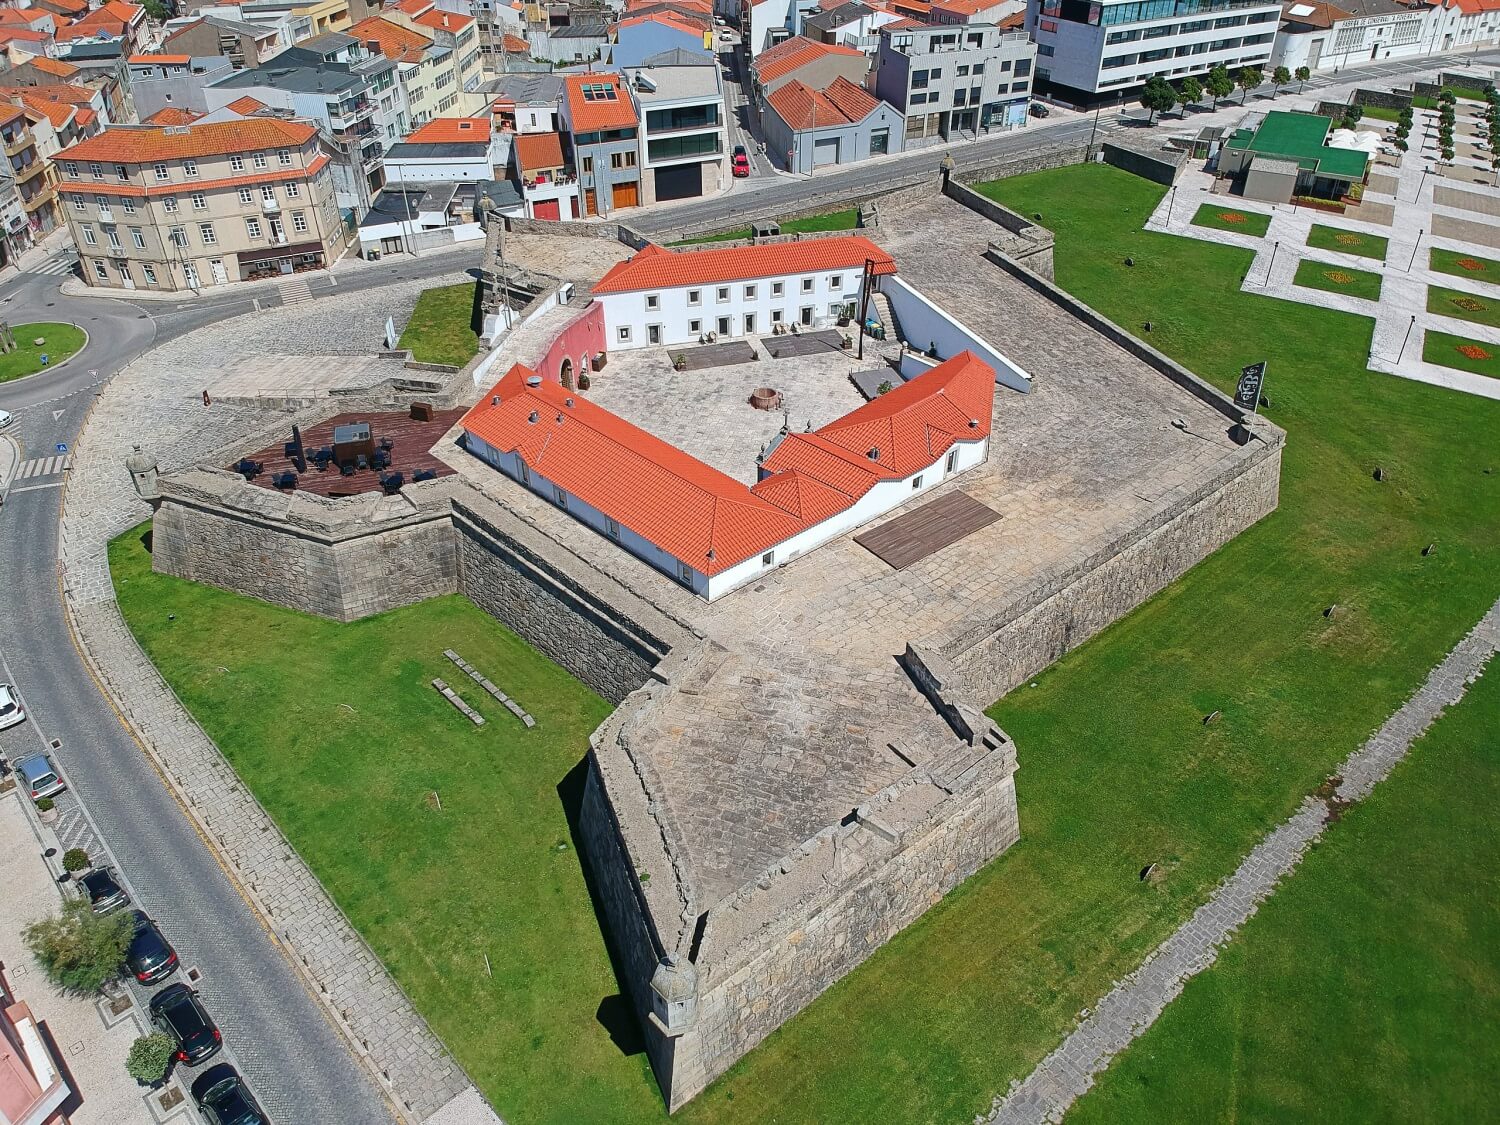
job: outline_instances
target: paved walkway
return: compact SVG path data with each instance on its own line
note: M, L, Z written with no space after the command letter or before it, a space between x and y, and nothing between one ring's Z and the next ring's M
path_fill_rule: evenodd
M1435 246L1471 253L1472 241L1456 235L1458 224L1483 217L1474 204L1500 204L1500 191L1482 186L1465 187L1461 195L1440 177L1426 173L1434 154L1422 145L1423 132L1437 119L1434 111L1417 111L1412 150L1395 166L1382 165L1366 191L1364 206L1342 215L1212 193L1213 177L1194 166L1186 170L1146 223L1146 229L1251 249L1256 255L1241 285L1244 291L1367 316L1375 320L1368 366L1373 370L1500 400L1500 380L1422 360L1426 332L1444 332L1500 348L1500 329L1426 311L1429 284L1467 292L1483 300L1500 302L1500 286L1429 270L1429 250ZM1294 284L1297 268L1304 259L1382 276L1379 302ZM1306 246L1310 229L1318 224L1389 239L1385 261ZM1271 224L1263 237L1195 225L1192 219L1206 202L1230 211L1268 216ZM1278 106L1257 108L1311 109L1313 99L1284 98ZM1500 226L1486 225L1484 229L1500 237Z
M1478 624L1430 674L1424 685L1363 745L1343 762L1333 796L1325 800L1309 795L1289 819L1265 837L1201 908L1091 1011L1085 1010L1081 1024L1023 1081L1014 1084L1006 1096L997 1099L988 1120L999 1125L1061 1121L1071 1105L1094 1085L1094 1078L1154 1023L1190 978L1210 967L1228 942L1323 833L1333 806L1362 800L1404 758L1411 745L1450 706L1458 702L1500 645L1500 605L1498 601Z
M78 441L60 532L60 551L68 613L86 656L115 705L250 902L280 942L355 1054L361 1057L408 1122L441 1125L492 1125L499 1120L299 856L140 649L118 611L105 557L108 540L151 514L135 496L122 465L132 442L144 440L160 454L163 473L206 457L223 447L227 436L253 432L274 416L240 403L200 404L205 373L261 352L357 355L370 349L388 312L403 319L422 288L442 281L426 280L380 290L381 300L342 306L335 322L319 303L245 316L188 334L146 354L115 377L103 391Z

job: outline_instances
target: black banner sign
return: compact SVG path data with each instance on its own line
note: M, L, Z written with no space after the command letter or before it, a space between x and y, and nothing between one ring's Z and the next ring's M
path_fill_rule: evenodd
M1234 400L1237 406L1248 412L1255 413L1258 407L1265 378L1266 362L1262 361L1243 368L1234 395Z

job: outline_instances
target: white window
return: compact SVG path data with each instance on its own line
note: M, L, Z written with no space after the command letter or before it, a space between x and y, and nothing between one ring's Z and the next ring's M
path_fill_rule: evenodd
M260 219L252 217L245 220L248 234L251 239L258 239L262 237L262 229Z
M133 244L137 249L145 249L146 245L142 228L130 227Z
M286 193L289 198L296 198L300 197L300 183L293 181L289 181L284 185Z
M923 480L923 476L920 474L913 478L911 486L913 490L919 490L922 486Z
M269 185L262 185L261 190L262 199L268 201L274 202L276 199L275 186Z
M207 205L206 200L206 196L202 193L193 193L191 196L193 210L199 210L206 209Z
M196 265L192 263L184 263L184 273L186 284L191 288L197 289L200 283Z
M716 300L721 303L729 301L730 297L730 287L726 286L719 286L716 291Z
M756 333L756 319L754 314L745 314L744 319L744 335L750 335Z
M688 305L693 306L701 304L701 290L695 289L688 291L687 298Z
M66 175L70 177L76 177L78 174L78 166L76 162L68 161L64 165Z
M828 284L830 290L836 292L841 291L842 285L842 275L841 274L830 275Z
M804 293L809 293L813 291L814 283L814 279L810 278L803 278L801 281L801 291Z
M127 181L129 178L129 172L126 165L122 164L116 164L116 172L117 178L122 181Z
M169 178L169 172L168 165L164 163L155 163L154 168L155 178L159 181L167 181Z
M181 226L173 226L169 228L169 241L173 246L180 247L185 247L187 244L187 238L185 232L185 228Z
M126 214L134 214L137 209L133 199L127 197L122 200L123 209Z
M768 551L761 556L761 566L770 566L774 564L774 551Z
M239 201L243 204L247 205L253 203L253 194L250 188L241 186L238 190Z
M292 212L292 218L294 230L300 233L305 233L308 229L308 224L305 213L301 211Z
M268 161L265 152L260 152L253 155L253 164L256 169L264 169L268 167Z
M167 196L162 199L164 211L168 213L175 213L178 209L178 202L176 196Z
M154 267L149 263L144 263L143 266L144 275L148 283L153 285L157 284L157 276Z
M71 197L73 209L77 212L85 212L86 208L86 201L84 197L75 195Z
M614 519L606 517L606 533L610 538L618 540L620 537L620 525Z
M677 576L680 582L691 587L694 573L689 564L679 562Z
M629 325L621 325L618 329L618 339L622 342L628 342L631 338L631 330Z
M779 297L784 295L784 282L772 282L771 291L773 297Z
M105 197L97 194L94 198L96 206L102 214L107 213L110 209L110 201Z
M185 176L194 177L198 176L198 168L195 160L189 159L183 160L183 169Z
M559 487L554 486L553 493L553 497L556 504L560 507L566 509L568 505L568 497L566 492Z
M108 281L109 277L105 264L101 261L95 261L94 264L96 275L99 280Z
M773 309L770 314L772 323L781 323L784 318L784 311L780 309Z
M216 233L212 223L199 223L200 236L205 245L212 245L217 243Z
M646 308L649 310L655 310L660 308L660 298L658 294L648 294L646 297Z
M949 452L946 459L945 472L950 474L956 471L958 458L958 450L954 449Z
M90 162L90 171L92 176L97 179L103 179L102 165L97 162Z
M518 456L516 462L519 480L524 484L530 484L528 466Z
M695 334L701 333L701 320L695 319L689 321L689 329L690 333Z
M91 246L97 245L97 240L92 226L88 225L81 225L81 229L85 243Z
M753 284L748 284L744 286L743 295L745 300L753 300L756 298L757 286Z
M103 228L107 239L112 249L119 251L122 247L118 234L117 228L112 226Z
M230 166L232 171L237 172L242 172L244 168L243 156L236 154L230 156Z
M288 150L279 150L278 155L279 163L283 166L290 166L293 162L292 153Z

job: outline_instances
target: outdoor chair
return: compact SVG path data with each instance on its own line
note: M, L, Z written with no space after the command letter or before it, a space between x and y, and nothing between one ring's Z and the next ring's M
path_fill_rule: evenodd
M380 449L389 452L394 448L394 440L389 437L382 437L380 440Z
M347 462L340 466L340 474L343 476L352 476L355 472L355 465Z
M368 456L362 453L357 456L357 469L360 471L367 471L370 467Z
M404 483L404 473L397 471L385 476L381 478L381 484L387 495L393 494L399 491Z

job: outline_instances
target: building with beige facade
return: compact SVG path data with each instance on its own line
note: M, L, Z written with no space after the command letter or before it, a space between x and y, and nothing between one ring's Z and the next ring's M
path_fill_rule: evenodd
M314 126L270 117L177 126L117 126L63 151L58 158L63 211L79 253L84 281L93 286L172 291L227 284L329 267L341 254L350 236L337 210L328 154L321 152Z

